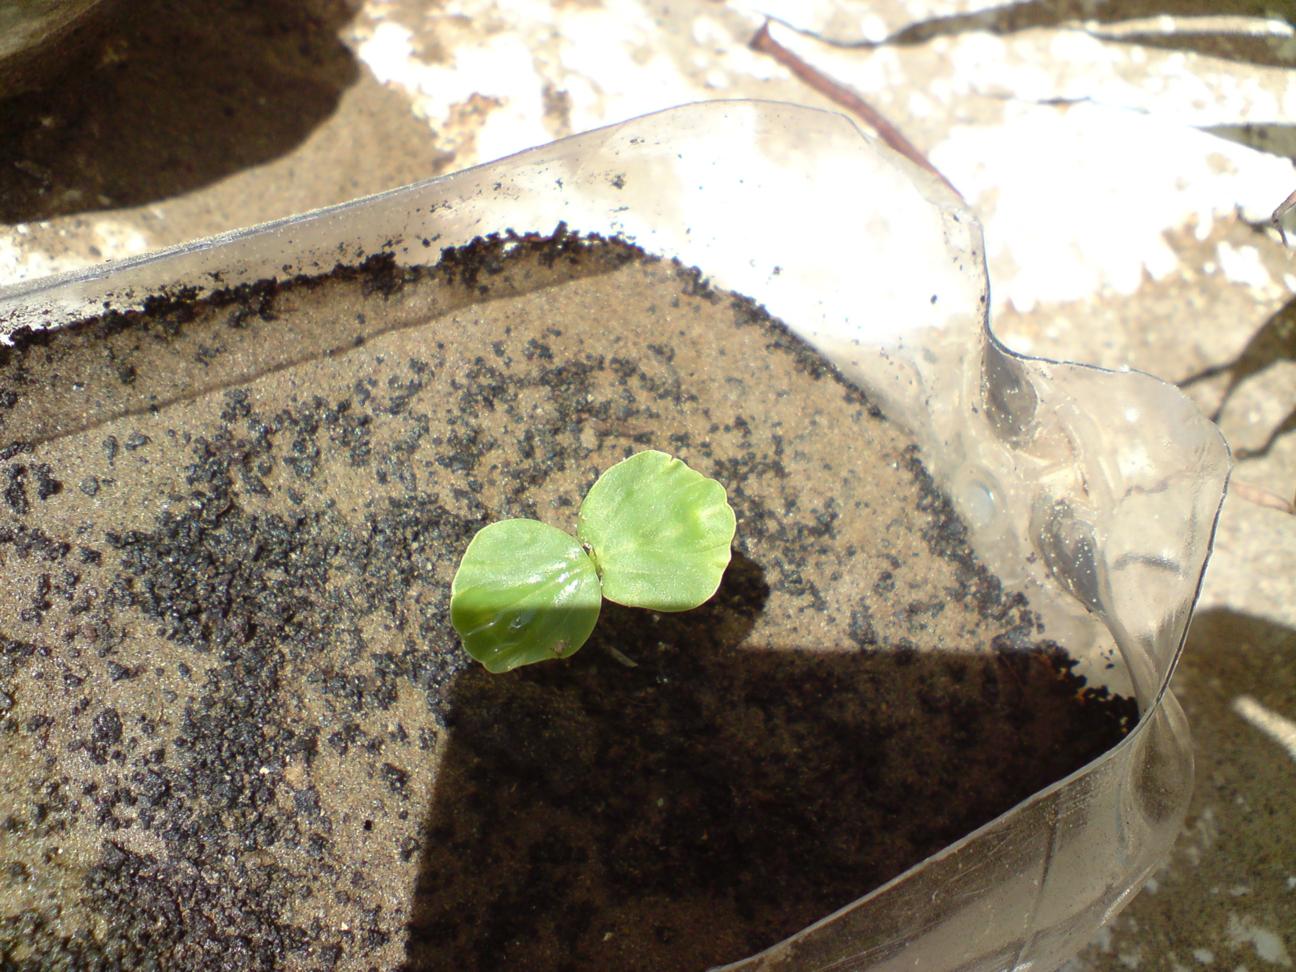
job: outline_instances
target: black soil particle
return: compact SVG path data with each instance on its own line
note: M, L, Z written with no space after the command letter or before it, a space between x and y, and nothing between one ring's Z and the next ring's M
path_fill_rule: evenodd
M554 239L484 239L416 269L381 256L327 275L155 298L144 312L108 314L54 334L23 334L0 362L0 659L0 970L117 969L700 970L762 949L856 898L1112 747L1134 724L1134 703L1087 686L1026 603L985 570L910 442L820 358L752 303L710 289L701 275L620 244L559 233ZM570 529L578 500L603 467L649 446L672 452L726 484L739 524L733 562L715 599L696 611L673 616L607 606L593 640L570 660L493 677L468 662L448 621L448 585L466 542L487 521L525 514Z

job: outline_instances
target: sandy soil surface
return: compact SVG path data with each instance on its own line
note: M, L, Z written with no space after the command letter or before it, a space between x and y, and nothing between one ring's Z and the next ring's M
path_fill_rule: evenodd
M564 240L458 251L435 270L401 270L382 258L322 280L242 288L204 303L163 302L144 314L106 317L4 353L0 554L9 583L0 597L4 699L0 954L39 969L111 958L135 967L348 968L693 970L758 951L869 890L1106 750L1133 724L1134 704L1085 689L1018 594L1005 591L971 556L962 526L932 487L906 438L816 356L753 305L701 287L696 274L621 247ZM467 539L487 521L524 514L570 529L578 500L602 468L644 447L664 447L727 485L739 524L735 558L714 601L682 616L608 607L592 642L571 660L496 677L469 663L448 621L448 585Z

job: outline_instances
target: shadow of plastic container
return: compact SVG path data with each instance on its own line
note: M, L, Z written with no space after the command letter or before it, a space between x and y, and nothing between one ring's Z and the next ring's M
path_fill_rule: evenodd
M1138 698L1141 721L1114 749L871 893L760 954L725 967L728 972L1052 969L1076 952L1129 901L1167 854L1183 822L1192 785L1191 745L1183 713L1167 686L1186 636L1227 482L1230 456L1220 434L1177 389L1147 375L1023 357L1004 349L993 337L980 227L949 189L835 114L775 102L711 102L672 109L552 143L487 165L341 205L110 265L0 290L0 340L21 327L50 328L108 309L138 308L149 295L191 287L198 293L270 276L325 272L339 263L385 251L403 263L424 263L437 250L497 231L551 233L560 222L579 232L616 235L705 271L714 285L753 297L829 358L920 443L923 461L966 521L976 553L1007 585L1026 591L1049 636L1066 646L1089 681Z

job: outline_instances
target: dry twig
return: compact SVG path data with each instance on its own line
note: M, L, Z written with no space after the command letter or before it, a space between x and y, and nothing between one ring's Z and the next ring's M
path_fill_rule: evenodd
M1296 515L1296 499L1288 500L1262 487L1243 481L1234 479L1229 487L1239 498L1258 506L1282 511L1290 515Z
M850 111L870 126L887 145L916 164L940 178L960 199L964 198L947 178L895 126L851 89L823 73L780 44L770 34L768 20L756 33L748 44L751 49L768 55L792 72L796 77L814 90Z
M1293 191L1275 210L1271 217L1271 222L1277 229L1284 246L1288 244L1284 229L1282 225L1282 218L1289 212L1296 208L1296 191Z

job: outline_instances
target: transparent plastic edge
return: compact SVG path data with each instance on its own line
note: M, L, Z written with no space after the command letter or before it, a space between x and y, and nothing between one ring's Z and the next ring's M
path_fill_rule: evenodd
M153 292L192 287L207 291L262 277L315 272L367 253L391 252L404 262L435 260L438 246L455 246L492 231L547 232L564 222L578 231L623 235L647 249L704 268L716 284L762 301L858 381L889 383L893 405L920 402L943 367L980 345L999 348L1039 392L1073 396L1088 383L1157 379L1004 353L990 330L979 232L971 215L943 187L863 134L846 118L814 109L766 102L712 102L672 109L552 143L493 163L335 206L122 261L0 289L0 340L20 327L54 326L108 309L131 309ZM1181 714L1167 689L1202 578L1227 480L1227 450L1215 431L1217 455L1203 455L1196 516L1209 520L1205 544L1198 546L1191 587L1159 629L1139 624L1134 635L1115 633L1123 651L1147 641L1158 682L1139 724L1118 746L897 878L768 951L726 969L875 969L910 967L919 955L925 969L975 968L1004 954L1039 969L1056 960L1036 946L1049 933L1029 917L994 941L981 941L982 955L945 962L922 943L985 938L965 932L993 920L1003 902L973 897L924 929L892 924L892 939L869 947L856 926L932 882L955 888L946 870L958 871L971 853L1040 850L1039 862L1002 876L1039 916L1043 911L1052 855L1059 845L1060 798L1082 786L1110 782L1113 826L1101 832L1117 842L1119 877L1092 894L1084 910L1122 904L1169 846L1185 808L1188 788L1164 782L1153 826L1140 821L1139 779L1149 758L1172 764L1190 750ZM733 198L767 204L770 185L814 194L843 177L873 187L833 216L850 228L804 255L807 267L864 233L862 263L887 257L891 231L926 240L939 233L949 254L966 262L939 279L941 312L929 312L927 292L907 296L876 272L866 281L787 271L779 252L728 253L722 240L768 245L768 210L761 218L704 226L733 216ZM888 324L872 336L889 355L885 370L864 374L842 323L861 302L878 301L870 285L890 288L879 297ZM707 200L687 187L728 180L725 172L745 155L764 165L760 179ZM626 195L607 174L624 169L638 192L651 173L657 200L625 206ZM810 214L786 213L775 236L816 230ZM1122 628L1121 604L1096 604L1108 627ZM909 208L892 215L876 212L877 198L893 206L899 193ZM942 448L941 429L935 429L923 453ZM935 346L936 371L915 351ZM797 165L805 166L804 186L793 178ZM1012 837L1026 822L1030 839ZM987 391L968 389L970 402ZM1071 949L1082 929L1065 940Z

